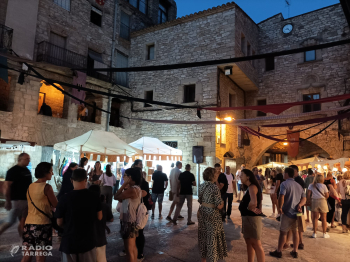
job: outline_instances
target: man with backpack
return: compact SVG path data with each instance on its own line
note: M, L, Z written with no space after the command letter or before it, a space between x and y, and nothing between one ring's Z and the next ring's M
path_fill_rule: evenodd
M235 178L233 174L232 174L229 166L226 166L225 172L226 178L228 182L228 186L225 197L224 204L224 209L227 215L227 219L231 219L230 216L231 216L233 197L233 192L235 192L236 199L237 197L237 192ZM227 211L226 208L226 201L228 205Z

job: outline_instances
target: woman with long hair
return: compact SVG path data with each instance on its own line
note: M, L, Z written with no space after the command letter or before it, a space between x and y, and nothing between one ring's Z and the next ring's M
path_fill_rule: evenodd
M90 185L94 184L99 185L100 183L100 178L103 173L102 168L101 170L101 165L100 161L96 161L94 167L89 174L89 181Z
M216 172L214 168L209 167L204 170L203 175L204 182L199 187L198 201L200 205L197 215L198 219L198 242L201 258L201 262L207 262L205 261L215 262L227 256L227 247L220 209L224 208L224 203L221 197L220 189L216 184L216 182L220 173Z
M316 233L317 231L318 219L320 215L321 217L323 232L323 238L328 238L330 237L327 231L327 223L326 216L329 211L327 203L327 200L329 196L329 192L326 185L324 183L324 175L318 174L315 178L314 182L309 185L307 197L309 202L311 201L311 210L313 213L313 228L314 234L313 232L312 239L317 237Z
M88 158L84 157L82 159L81 157L79 164L79 168L83 168L83 170L88 163ZM90 167L90 165L88 165L87 169L87 173L89 171Z
M146 192L142 192L140 187L141 179L141 174L140 169L130 168L125 171L126 176L123 184L117 192L115 196L115 199L122 202L120 213L121 227L120 232L123 239L128 262L136 262L137 260L138 253L136 245L136 238L139 234L138 230L136 226L136 211L138 207L141 202L141 197L146 196Z
M99 181L101 185L101 194L105 196L106 202L106 203L110 208L111 211L112 209L112 204L113 192L113 188L116 183L116 179L111 170L111 166L109 163L106 167L106 172L102 174L99 178Z
M247 189L245 194L239 206L242 218L242 231L247 247L248 258L248 262L254 262L255 254L258 262L265 262L265 254L261 243L262 225L262 192L260 188L260 185L252 171L244 168L241 172L241 181Z
M331 208L327 214L327 223L329 223L331 224L331 228L336 228L335 224L334 226L335 212L335 208L336 202L335 198L331 197L330 196L327 200L328 204ZM324 184L326 185L331 196L331 190L330 191L331 186L333 187L332 189L337 189L337 186L334 178L332 172L328 172L327 175L327 176L324 180Z
M273 170L270 171L270 177L269 181L270 187L270 196L272 204L272 208L273 212L271 216L269 217L276 218L276 213L275 213L277 206L277 198L275 193L276 183L276 179L277 171L273 169Z
M313 183L315 178L314 172L313 169L309 168L307 172L308 174L309 175L305 178L305 182L304 180L306 190L308 190L309 185ZM311 211L311 202L308 202L308 205L306 207L307 219L304 221L309 222L310 222L310 217L309 212L311 212L311 220L313 224L313 213Z
M32 261L33 254L32 250L36 250L35 254L36 260L42 262L46 260L46 256L42 252L46 250L38 249L44 246L45 248L52 247L52 225L49 216L53 215L51 209L56 207L58 202L51 185L45 183L50 180L53 174L52 164L47 162L40 162L35 169L35 176L38 180L30 185L27 192L28 208L28 215L25 221L25 225L23 233L23 246L24 250L23 255L22 262L27 262Z

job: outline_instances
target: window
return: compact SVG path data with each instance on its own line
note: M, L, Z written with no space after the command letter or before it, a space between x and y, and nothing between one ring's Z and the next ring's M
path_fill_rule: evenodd
M244 55L246 55L246 40L244 35L242 33L241 36L241 50Z
M250 56L251 54L251 46L249 42L247 42L247 56Z
M235 107L236 105L236 96L233 94L229 94L229 107Z
M126 12L121 11L121 15L120 32L120 37L121 37L128 40L130 39L130 16L125 13Z
M304 54L304 60L305 62L312 61L316 60L316 51L314 50L310 50L312 51L306 51Z
M256 67L256 60L251 60L251 63L253 67ZM253 49L252 51L252 56L255 56L256 54L256 53Z
M101 27L102 23L102 11L98 9L93 6L91 6L91 10L90 21L91 22L96 25Z
M266 99L262 99L257 101L257 105L260 106L266 105ZM261 111L258 111L257 114L258 118L260 116L266 116L266 113Z
M160 0L159 4L158 17L158 22L159 24L164 23L168 21L168 3L166 1L162 0Z
M140 11L145 14L147 14L148 4L148 0L129 0L129 3Z
M100 79L101 77L105 79L104 75L105 76L109 75L108 74L107 72L101 72L95 71L92 69L99 68L107 68L107 64L106 66L103 62L102 54L89 49L88 51L87 68L92 70L88 70L87 73L89 76Z
M307 104L303 105L303 111L304 113L308 112L319 111L321 110L321 104ZM310 101L320 99L320 94L305 94L307 95L303 95L303 101Z
M153 43L152 45L148 45L147 48L147 60L154 60L154 54L155 46Z
M54 0L54 3L63 8L67 10L68 11L70 11L70 0Z
M265 71L269 71L274 70L274 57L269 57L265 58Z
M64 37L52 32L50 32L50 43L62 48L66 48L66 37Z
M151 101L153 101L153 91L145 91L145 99ZM144 103L144 107L152 107L152 105L150 104Z
M196 102L195 101L195 85L188 85L184 86L184 103Z
M124 68L128 67L128 57L125 55L119 52L116 52L116 68ZM115 75L115 79L116 83L122 86L127 87L128 87L128 73L126 72L116 72Z

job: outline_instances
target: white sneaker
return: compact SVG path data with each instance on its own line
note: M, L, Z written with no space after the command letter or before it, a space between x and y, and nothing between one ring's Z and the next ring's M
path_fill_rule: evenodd
M123 252L119 252L119 256L122 257L126 256L126 253L122 251Z
M274 213L273 212L270 216L270 218L276 218L276 214Z
M317 234L315 233L313 233L311 238L317 238Z
M327 233L323 233L323 238L330 238L330 235Z

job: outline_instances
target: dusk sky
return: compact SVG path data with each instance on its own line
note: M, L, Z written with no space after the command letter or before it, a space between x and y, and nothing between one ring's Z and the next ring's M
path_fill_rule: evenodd
M288 18L288 8L285 0L236 0L235 3L239 5L253 20L257 23L279 13L283 14L284 18ZM180 17L204 10L227 3L227 0L175 0L177 4L178 10L178 17ZM339 0L289 0L290 4L290 17L295 16L315 10L331 5L339 3Z

